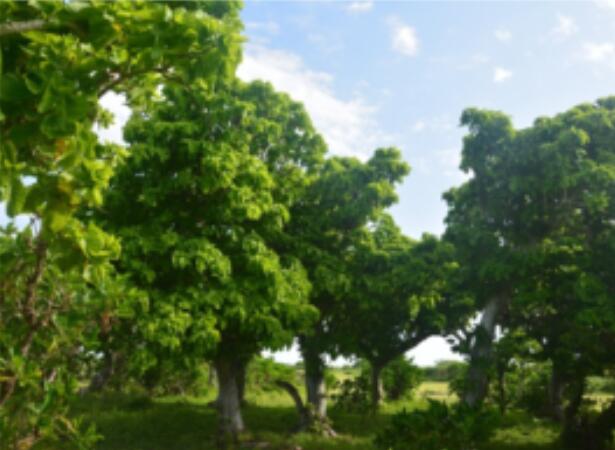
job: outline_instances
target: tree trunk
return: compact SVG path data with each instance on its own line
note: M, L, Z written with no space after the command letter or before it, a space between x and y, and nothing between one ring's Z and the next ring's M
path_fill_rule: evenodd
M238 362L237 375L237 386L239 399L241 406L245 405L245 396L246 378L248 362L246 361Z
M121 354L107 349L104 353L102 366L99 371L93 375L88 386L81 390L81 394L86 394L99 392L106 388L114 376L121 370L123 359Z
M564 412L565 427L572 427L576 426L579 411L585 391L585 377L583 376L572 381L570 385L571 393L570 401L567 406Z
M381 375L383 367L379 364L371 363L371 382L370 386L371 392L371 398L372 408L375 413L378 409L383 395L383 388Z
M306 407L301 398L301 396L295 386L289 382L282 380L276 380L275 384L287 391L293 400L295 404L296 409L299 416L299 423L297 427L297 432L307 431L311 427L313 419L309 409Z
M307 397L307 401L313 410L314 414L317 418L326 418L327 414L327 402L325 380L325 365L321 355L313 354L305 354L309 352L304 352L305 378L305 382Z
M244 431L244 425L241 413L239 393L237 381L237 365L234 361L224 358L220 358L215 361L219 390L217 403L219 418L219 448L227 448L230 438L234 444L238 442L239 434Z
M463 393L462 400L467 406L474 407L478 407L483 403L488 391L489 378L488 373L493 354L493 344L497 322L499 317L506 307L508 302L506 297L499 296L491 299L483 311L481 319L476 328L474 339L470 355L470 362Z
M311 409L304 404L298 391L293 384L283 380L277 380L275 384L287 391L293 400L299 416L299 423L295 432L317 431L323 435L330 437L336 437L337 433L333 429L327 421L320 417L315 417Z
M215 368L213 364L212 363L208 363L208 377L207 386L211 388L216 384L216 379Z

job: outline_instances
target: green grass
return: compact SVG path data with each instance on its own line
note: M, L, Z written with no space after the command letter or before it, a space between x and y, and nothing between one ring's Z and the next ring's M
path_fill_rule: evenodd
M98 445L97 450L207 450L215 448L213 437L216 427L216 413L208 404L212 396L198 397L167 397L151 400L145 397L116 394L106 394L102 396L92 396L79 400L73 407L74 414L84 416L87 421L95 423L98 431L104 438ZM392 414L404 408L409 409L424 407L428 398L447 401L455 401L448 391L447 383L429 382L423 384L418 390L414 400L385 404L378 415L349 414L331 409L330 414L334 427L339 434L336 439L325 438L309 434L293 434L289 432L294 428L298 418L290 399L285 393L276 391L252 393L248 397L248 404L244 409L244 419L250 432L243 437L243 448L264 448L272 450L371 450L374 435L387 424ZM490 443L486 446L486 450L554 450L557 433L557 428L546 422L538 421L520 413L508 415Z

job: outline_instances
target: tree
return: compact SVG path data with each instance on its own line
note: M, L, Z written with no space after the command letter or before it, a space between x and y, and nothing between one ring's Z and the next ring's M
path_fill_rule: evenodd
M608 265L615 262L604 250L612 247L614 221L612 200L615 184L613 165L613 99L607 98L592 104L583 104L555 117L537 119L532 127L515 132L508 118L500 113L467 110L461 122L470 126L470 134L464 141L462 167L474 171L474 177L463 186L448 193L446 197L450 206L447 235L457 244L462 265L467 268L467 285L485 308L482 321L484 332L475 334L472 363L465 398L467 404L478 404L484 396L494 327L498 321L506 328L520 328L541 344L541 357L554 363L554 375L561 374L574 393L569 402L568 423L578 410L585 376L605 368L613 362L605 353L605 342L610 342L614 323L612 313L613 285L606 275Z
M462 297L456 298L449 282L454 278L459 265L454 261L452 246L426 234L418 243L403 235L389 215L383 213L376 221L369 224L348 252L349 265L352 276L351 287L335 313L336 326L342 330L340 335L346 337L341 343L342 350L368 360L371 368L371 399L374 410L378 408L383 392L381 374L388 364L412 349L430 336L445 334L465 324L468 318L468 306L472 308L472 302Z
M278 255L270 242L288 220L288 208L310 172L310 167L321 159L324 146L301 106L262 83L245 84L236 81L214 92L198 86L164 88L164 99L145 113L135 113L126 126L125 138L130 144L130 156L112 180L100 218L101 224L121 237L124 251L117 268L150 297L149 311L137 319L137 335L130 338L140 346L132 352L140 370L147 370L165 358L212 359L218 376L222 435L231 435L234 440L244 427L240 409L240 377L250 359L265 348L279 348L289 343L295 334L316 318L316 310L306 302L310 287L304 268L293 255Z
M94 123L107 124L112 117L98 106L98 99L108 91L123 92L133 106L145 104L162 79L199 76L209 85L226 77L239 59L239 25L237 4L102 2L3 2L0 6L0 199L6 202L9 216L27 215L31 224L18 230L10 226L1 231L3 265L0 274L3 288L0 309L0 420L1 446L28 446L59 431L69 435L74 427L51 405L60 405L74 385L59 375L75 357L73 353L80 347L80 336L74 332L87 325L78 323L97 307L93 299L113 298L108 291L117 281L111 281L108 262L119 252L118 242L85 217L77 218L75 212L100 205L103 192L116 164L124 154L118 146L100 144L92 130ZM94 293L88 293L84 286L94 289Z
M362 162L354 158L330 157L291 208L291 220L279 242L280 251L295 255L299 258L308 272L308 276L313 287L310 300L320 313L319 320L309 331L299 335L299 342L305 365L305 379L307 399L315 419L324 420L326 416L325 365L324 355L338 352L339 335L337 326L333 318L333 312L338 302L349 288L352 275L349 271L344 256L350 246L354 245L353 234L385 208L396 201L395 185L408 173L409 167L402 161L400 152L395 148L377 149L368 161Z

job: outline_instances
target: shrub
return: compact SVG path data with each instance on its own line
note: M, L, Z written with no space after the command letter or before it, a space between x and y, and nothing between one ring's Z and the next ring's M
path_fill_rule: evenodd
M415 389L419 386L423 379L423 375L422 370L404 357L400 357L393 361L384 369L382 374L384 390L388 399L393 400L398 400L405 397L410 397Z
M370 379L366 371L361 371L357 377L344 380L337 385L337 391L332 397L334 404L334 408L349 412L365 412L370 410Z
M431 381L450 382L459 378L466 372L467 367L467 363L459 361L445 360L437 362L434 366L422 368L425 379Z
M214 388L210 374L211 368L204 364L179 363L172 361L164 361L151 368L142 375L138 380L147 390L152 396L179 395L206 395L209 390Z
M451 406L441 402L430 400L428 409L410 412L404 411L393 416L391 423L378 434L375 440L375 447L382 450L472 450L476 449L492 435L495 429L496 415L489 410L474 410L459 404Z

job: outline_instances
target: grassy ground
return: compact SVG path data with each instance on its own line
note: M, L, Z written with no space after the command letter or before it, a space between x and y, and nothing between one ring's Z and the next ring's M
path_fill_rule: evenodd
M83 414L87 420L95 423L99 432L104 438L98 445L98 450L206 450L215 448L212 438L216 425L215 411L207 405L211 397L190 398L186 397L169 397L153 400L144 397L107 394L80 400L74 407L75 414ZM334 439L323 438L307 434L290 434L297 421L297 416L290 399L285 393L276 391L247 396L248 404L244 410L244 417L247 427L252 432L245 436L244 448L265 448L273 450L371 450L373 437L390 419L391 415L403 408L421 408L430 397L439 400L455 401L449 394L446 383L428 382L421 386L414 400L384 405L378 416L343 413L331 409L331 418L339 437ZM513 414L507 418L485 450L552 450L557 436L555 428L547 423L534 420L520 414Z

